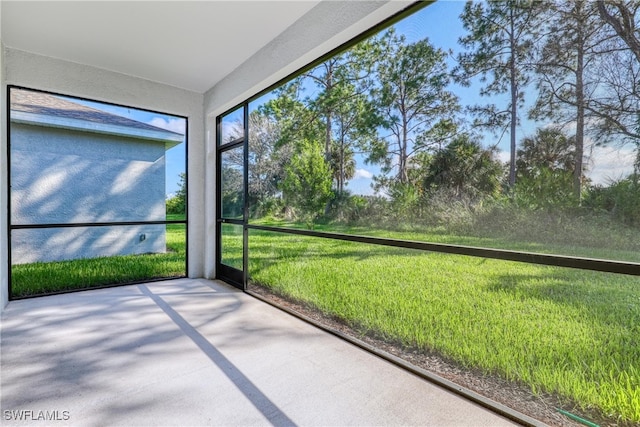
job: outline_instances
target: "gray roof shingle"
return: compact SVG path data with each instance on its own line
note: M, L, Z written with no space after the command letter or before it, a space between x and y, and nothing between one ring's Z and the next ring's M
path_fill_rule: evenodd
M20 89L11 89L11 110L13 111L71 119L80 120L101 124L114 125L157 132L165 132L174 136L183 136L182 134L164 129L141 122L72 102L57 96L42 92Z

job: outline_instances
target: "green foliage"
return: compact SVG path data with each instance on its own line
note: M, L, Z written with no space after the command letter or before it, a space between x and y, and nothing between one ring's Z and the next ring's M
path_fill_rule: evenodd
M492 1L478 2L468 1L460 18L468 34L460 38L459 43L468 50L457 55L459 66L455 68L453 74L457 81L470 86L470 80L479 75L484 85L480 90L480 96L490 96L509 92L509 104L504 107L499 107L494 104L469 106L467 110L476 116L476 125L495 130L510 128L510 141L509 186L514 187L516 176L515 166L516 136L516 127L518 119L518 110L524 106L524 90L530 79L533 42L536 38L536 27L537 3L529 0Z
M513 193L515 202L520 206L534 209L554 207L560 209L579 205L580 201L574 190L574 184L573 171L576 159L575 138L567 136L558 128L538 128L534 137L524 138L517 153L517 166L518 180Z
M624 224L635 226L640 226L640 184L638 175L633 174L628 177L613 183L607 187L598 186L592 187L584 201L584 205L590 208L598 210L603 210L610 213L614 219Z
M356 223L361 219L365 218L364 213L368 203L367 198L362 196L352 195L346 190L335 194L330 203L329 207L328 218L339 223L351 224Z
M285 211L285 207L283 199L279 197L265 197L253 200L249 207L250 208L249 217L253 219L262 218L273 218L282 217L283 212Z
M371 74L381 51L381 40L375 37L363 41L342 53L327 60L302 76L314 84L318 91L314 96L305 98L304 102L316 129L322 129L322 138L309 138L319 141L324 141L324 154L331 167L337 192L344 191L346 182L354 176L355 170L354 150L368 144L377 137L376 127L381 123L373 99L368 96L373 84Z
M420 190L417 186L409 182L405 183L393 180L388 186L387 184L388 190L387 191L391 201L390 206L393 217L395 217L397 221L404 221L413 216L413 217L417 219L421 217L420 212L421 203Z
M309 141L301 141L297 153L292 158L290 162L285 168L285 177L282 184L285 199L289 205L299 210L300 217L312 228L315 221L324 211L325 206L333 194L331 190L332 178L332 172L319 145Z
M265 116L276 122L279 130L278 137L276 140L275 147L277 149L290 144L298 140L321 140L323 135L323 129L320 122L317 121L313 112L302 102L301 87L304 79L300 77L274 90L275 97L260 107L260 114Z
M535 176L542 167L554 171L572 171L575 163L575 137L568 137L560 128L554 127L549 128L538 128L534 137L528 137L523 139L521 143L521 147L517 152L517 159L516 163L519 175L524 176Z
M460 134L451 143L442 149L436 151L429 163L427 172L424 178L424 187L430 192L445 189L449 190L450 194L458 198L468 197L473 200L479 200L485 197L497 196L499 194L504 173L502 164L496 157L495 150L482 148L479 143L473 140L468 135Z
M187 193L186 188L186 173L180 173L179 178L178 184L179 188L175 195L167 200L166 201L166 214L185 214L186 210L186 197Z
M237 218L243 216L244 204L244 192L243 177L240 169L229 164L223 163L221 173L222 211L223 217L230 218Z
M514 85L516 91L515 95L519 106L523 105L524 98L523 89L529 81L530 63L535 32L536 2L528 0L519 0L499 1L492 0L485 2L468 1L460 18L467 34L459 39L459 43L468 50L458 55L459 66L453 72L459 82L468 85L471 78L481 76L486 83L479 93L483 96L487 96L509 92Z
M264 200L274 197L279 191L278 186L284 175L284 166L290 159L292 152L292 147L282 143L282 124L263 109L251 111L249 118L248 189L249 200L252 210L255 210L254 204L261 204Z
M494 150L484 149L466 134L460 134L449 144L432 152L422 151L413 155L408 165L406 182L388 177L377 177L376 181L378 188L385 188L389 199L390 216L397 222L404 222L436 225L459 226L472 223L475 211L481 208L485 201L499 195L504 172L503 164L496 158Z
M572 172L563 170L556 170L544 166L537 168L536 175L525 175L520 177L517 182L513 194L513 199L517 205L528 209L551 208L563 208L575 206L579 205L579 199L576 195L573 189L573 176Z
M407 184L410 159L415 153L429 150L444 144L457 130L455 115L460 109L457 96L448 89L450 78L446 62L447 52L435 47L426 38L413 43L407 43L403 35L398 36L392 28L384 36L385 43L384 60L378 64L377 75L379 86L373 93L378 100L380 113L383 118L382 126L391 134L383 144L377 139L373 140L368 160L382 165L383 174L395 173L395 178L402 184Z
M549 2L544 9L545 29L549 33L539 45L536 66L538 96L535 104L530 111L530 117L537 119L551 119L559 123L575 123L575 154L573 170L573 180L574 198L581 199L583 187L583 161L587 133L590 127L588 120L592 116L594 123L603 119L602 114L593 114L587 106L601 104L598 96L602 91L598 89L597 65L606 58L602 54L607 51L616 51L609 44L610 36L603 31L604 23L598 15L595 2L572 1L568 2Z
M369 227L374 226L385 227L393 224L398 225L397 221L393 220L393 213L390 204L391 203L388 198L380 196L363 196L364 205L360 211L360 218L357 224L363 224Z

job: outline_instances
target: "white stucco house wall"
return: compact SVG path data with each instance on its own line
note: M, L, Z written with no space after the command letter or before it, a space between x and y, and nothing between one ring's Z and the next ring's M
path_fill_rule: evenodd
M11 225L58 224L85 224L165 220L165 151L183 141L183 135L86 106L51 94L16 88L10 88L10 149ZM42 261L53 261L104 256L166 252L165 225L144 225L39 228L13 230L11 236L12 264L18 264Z

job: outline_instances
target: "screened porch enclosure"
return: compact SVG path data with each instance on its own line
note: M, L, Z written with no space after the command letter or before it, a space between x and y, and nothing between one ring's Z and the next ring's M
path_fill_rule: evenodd
M218 276L246 291L352 336L428 367L434 353L445 377L458 369L477 370L480 378L505 381L486 394L505 403L511 399L496 390L521 384L547 406L603 423L619 420L630 423L640 421L638 340L639 292L638 223L634 207L639 196L634 127L636 113L624 96L613 99L611 93L627 93L635 86L637 62L632 49L606 22L595 4L550 1L532 5L439 2L417 5L264 89L217 117L218 189ZM587 42L570 38L578 18L589 20L593 49L578 81L587 95L555 87L576 87L576 73L567 73ZM518 29L518 51L509 56L509 24ZM536 415L550 423L556 410ZM526 402L510 402L523 412ZM520 67L509 76L507 64Z
M81 378L73 392L86 393L90 378L121 392L118 374L97 357L113 355L131 362L131 385L147 389L151 378L142 361L153 361L152 373L171 371L177 390L202 388L204 394L180 394L207 409L188 420L284 424L332 422L299 393L305 370L287 371L287 361L324 367L313 373L319 393L327 392L326 372L334 355L311 355L302 343L313 334L295 334L291 344L275 338L288 333L262 322L260 314L289 331L283 310L450 391L467 404L469 399L493 411L487 419L531 425L568 425L584 421L600 425L635 425L640 422L640 273L638 140L639 9L635 2L553 0L536 2L360 1L310 1L282 2L0 2L0 96L0 298L3 326L3 364L44 376L51 402L66 402L64 381ZM373 423L387 415L408 423L464 423L463 415L436 408L429 418L410 418L424 396L393 382L378 383L399 392L385 399L357 403L381 416L364 420L346 408L350 420ZM73 410L89 423L124 424L122 405L142 420L137 409L152 403L154 420L180 424L168 410L180 401L162 394L153 401L118 399L85 410L74 402ZM33 383L2 375L17 394L2 400L2 410L21 410ZM68 353L54 353L57 319L83 337ZM211 415L208 398L220 383L231 385L231 405ZM204 375L188 375L163 359L163 343L183 366L196 367ZM336 385L352 379L367 390L367 371L336 375ZM54 98L32 107L19 107L14 94ZM76 361L85 369L76 377L53 368ZM275 371L257 353L273 344ZM350 406L326 394L328 405ZM120 328L131 333L117 338L108 332ZM20 348L20 337L31 337L30 347Z

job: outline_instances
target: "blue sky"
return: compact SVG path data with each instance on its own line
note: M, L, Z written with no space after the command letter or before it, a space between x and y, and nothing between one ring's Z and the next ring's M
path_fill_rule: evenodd
M454 53L449 60L450 67L455 66L454 56L462 50L457 41L465 32L460 18L465 2L453 0L440 0L395 24L397 32L404 35L409 43L426 38L435 46L447 50L451 49ZM594 184L607 184L624 177L633 171L634 149L631 145L622 146L612 145L606 147L595 146L595 141L587 138L585 149L587 174ZM468 88L453 84L448 88L460 98L460 103L463 107L478 104L494 103L499 106L508 106L508 94L493 96L489 98L479 96L481 82L477 81ZM350 181L347 188L356 194L373 194L371 187L371 177L379 172L379 168L374 165L367 165L359 158L356 177ZM517 130L517 142L519 143L524 137L533 136L537 127L549 126L554 123L535 123L527 118L527 111L534 102L535 93L532 86L526 92L524 108L519 111L520 121ZM490 132L483 133L483 145L487 147L497 145L500 159L505 162L509 160L509 131L501 135ZM570 126L565 130L570 133L574 131Z
M395 26L398 32L405 35L408 42L413 42L426 38L435 46L447 50L452 49L455 55L460 49L457 40L465 32L459 18L464 6L465 1L443 0L428 6L399 22ZM588 164L588 173L594 182L603 184L622 177L630 173L634 155L632 147L611 147L605 148L588 146L586 151L592 154ZM175 116L104 104L86 103L94 107L159 127L181 133L185 132L185 120ZM166 164L166 193L171 196L178 188L179 174L185 171L185 144L183 143L167 151ZM378 165L367 165L361 156L357 158L356 175L346 186L353 194L374 194L371 185L373 176L380 173ZM500 105L507 105L507 94L486 98L478 96L480 83L468 87L461 87L453 84L449 87L459 98L462 106L491 102ZM500 158L504 161L508 160L509 135L507 131L500 137L490 133L484 133L484 146L496 145L500 151ZM526 110L534 100L533 95L526 98L528 104L521 111L517 138L519 142L523 137L534 135L536 125L526 119ZM273 95L267 94L259 100L253 102L249 108L253 108L269 99ZM456 64L452 56L449 61L451 68ZM537 126L546 126L539 122Z

